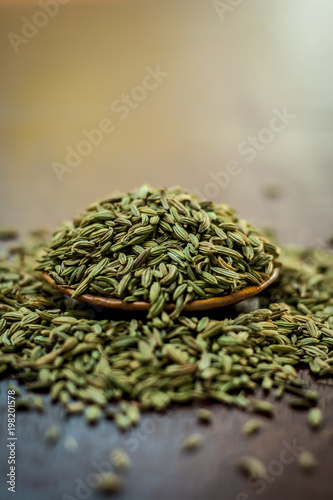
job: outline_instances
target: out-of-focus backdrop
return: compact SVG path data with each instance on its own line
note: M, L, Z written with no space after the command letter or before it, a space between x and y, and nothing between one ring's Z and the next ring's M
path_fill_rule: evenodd
M1 160L0 223L19 226L22 231L42 226L52 229L91 202L115 190L128 190L144 183L160 186L179 184L215 201L227 202L260 227L275 226L280 241L317 245L332 231L333 94L332 73L333 33L332 27L333 5L332 0L224 0L158 0L98 1L42 0L38 2L0 1L1 74L0 93Z

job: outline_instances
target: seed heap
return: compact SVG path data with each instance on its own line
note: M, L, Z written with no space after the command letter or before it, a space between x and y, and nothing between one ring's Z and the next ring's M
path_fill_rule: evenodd
M87 292L95 295L114 296L129 302L141 300L152 303L147 318L156 318L162 313L165 303L172 302L177 304L172 319L180 314L185 304L190 301L235 292L249 285L261 284L273 271L273 262L279 253L278 249L245 220L239 219L233 210L222 204L216 205L209 201L200 201L196 197L180 189L155 190L143 185L139 190L113 197L91 204L86 212L75 218L73 222L67 222L55 233L51 244L38 269L48 272L58 285L72 289L75 297Z
M246 396L260 386L267 391L274 390L276 397L281 397L285 390L311 405L316 403L317 393L304 387L298 376L297 368L307 366L316 377L331 375L333 367L333 257L327 252L286 251L278 283L264 292L260 299L265 307L221 321L203 318L181 316L173 318L164 311L156 317L142 321L136 319L126 320L90 319L83 310L72 310L63 296L48 286L34 269L36 258L40 257L43 240L36 234L30 241L0 259L0 373L5 376L11 373L30 390L48 390L53 401L60 401L68 413L86 412L88 420L93 423L103 416L114 418L117 425L124 431L139 420L139 408L165 409L171 402L180 403L208 398L227 404L271 414L275 409L267 402ZM114 401L119 401L118 410L111 406Z

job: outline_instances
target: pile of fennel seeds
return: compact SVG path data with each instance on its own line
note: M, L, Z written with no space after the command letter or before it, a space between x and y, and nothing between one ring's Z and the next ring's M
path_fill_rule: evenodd
M333 360L333 256L322 251L318 262L316 252L285 251L279 281L259 297L266 307L220 321L210 319L181 316L172 319L166 312L147 320L99 320L88 318L82 310L71 310L63 296L48 286L34 267L44 242L34 236L31 240L0 260L0 372L3 377L11 374L30 391L48 391L53 401L59 401L69 414L83 412L89 422L94 423L104 416L113 418L118 427L125 430L139 420L141 409L164 410L171 403L179 403L208 399L267 414L274 414L274 406L265 400L255 399L252 392L260 387L280 398L286 390L294 395L294 405L315 406L318 397L315 391L307 389L299 378L297 369L306 366L317 378L331 376ZM31 396L26 402L26 407L37 408L37 404Z
M56 283L74 291L73 297L86 293L120 298L127 302L144 301L152 303L147 318L157 317L162 313L165 303L172 302L177 305L172 317L177 317L186 303L194 300L229 294L250 285L258 285L268 278L274 268L274 260L279 254L279 250L246 221L238 218L235 212L229 207L209 201L200 201L197 197L178 188L163 190L142 186L139 190L116 196L91 204L86 211L70 222L66 222L55 234L38 268L49 273Z

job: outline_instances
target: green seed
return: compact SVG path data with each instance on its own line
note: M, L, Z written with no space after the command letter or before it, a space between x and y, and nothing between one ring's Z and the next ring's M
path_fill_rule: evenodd
M308 416L308 420L309 426L315 429L319 428L321 426L323 418L321 410L318 408L313 408L309 411Z
M212 416L213 418L212 412L204 408L201 408L196 411L196 415L198 420L203 423L210 423L212 420Z
M198 200L196 196L177 188L153 190L146 185L137 190L93 203L71 223L66 222L54 235L46 252L42 257L38 269L48 272L57 283L72 290L74 298L86 292L94 294L119 297L129 302L140 300L149 301L152 305L148 318L154 318L163 310L168 287L178 281L178 285L168 297L175 302L185 293L189 286L194 299L205 298L205 294L224 294L254 283L261 283L263 274L268 273L268 264L273 269L272 259L278 257L279 251L267 241L263 244L261 236L255 228L244 220L239 220L236 214L228 207ZM248 263L243 260L243 247L248 257ZM154 266L164 265L164 272ZM177 314L182 310L178 304Z
M114 418L115 422L117 426L120 430L125 431L129 429L131 427L132 423L129 417L120 413L117 413Z
M64 444L64 446L67 452L71 453L75 453L78 449L78 444L74 437L72 436L66 436Z
M122 449L118 448L113 450L110 453L110 462L116 467L120 469L124 469L126 470L130 468L131 464L130 458L128 454Z
M97 414L113 417L120 428L126 430L140 419L139 408L163 410L172 402L185 403L210 399L225 404L272 414L272 406L265 401L251 402L251 392L261 388L281 398L288 391L293 395L289 404L297 408L310 407L318 400L318 392L308 389L299 376L299 368L305 366L328 386L333 367L333 256L328 253L284 248L279 281L259 296L259 309L233 315L220 321L207 317L199 319L180 315L184 304L194 299L207 298L210 293L237 291L249 284L260 284L272 270L272 257L278 257L275 248L251 226L236 217L232 211L178 191L168 190L163 203L161 192L146 187L133 193L109 198L91 205L86 213L65 224L55 235L50 245L43 237L35 235L0 258L0 374L15 377L25 389L49 391L52 401L60 401L68 415L82 412L87 404L98 407ZM92 320L86 309L76 309L59 293L44 283L40 270L44 270L78 294L80 290L114 296L124 278L123 301L149 301L151 290L153 301L148 317L115 319L99 313ZM16 399L17 409L42 410L41 397L29 396ZM169 314L162 309L176 298L176 309ZM173 228L177 224L188 233L188 241L184 241L185 233ZM38 258L44 263L34 270Z
M186 438L183 442L182 445L182 449L186 451L192 451L198 449L202 444L203 440L203 436L199 433L194 433Z
M205 408L199 408L196 412L197 419L201 422L207 424L211 423L213 416L212 412L208 410Z
M252 479L259 479L264 477L266 473L266 469L263 463L258 459L251 456L243 456L237 460L237 466L241 472L242 472L247 476Z
M101 417L102 416L102 412L99 406L95 405L90 405L92 406L87 407L84 414L86 419L89 424L96 424Z
M261 428L263 427L263 423L259 420L255 419L251 419L244 425L242 431L244 435L252 435L258 433Z
M123 478L119 475L114 473L108 472L104 472L98 475L99 485L98 489L102 492L105 493L116 493L123 489L124 483Z
M311 452L307 451L304 451L299 454L298 459L298 463L303 472L308 473L313 471L317 466L317 462L314 456Z
M289 406L290 406L293 408L303 409L304 410L309 408L310 406L311 408L311 402L308 401L308 400L301 398L293 398L288 402Z
M58 427L56 425L52 425L46 429L44 436L46 441L50 443L54 443L57 441L58 441L60 435L60 431Z
M252 400L251 402L253 411L264 414L269 416L273 415L275 410L274 406L270 403L266 401Z

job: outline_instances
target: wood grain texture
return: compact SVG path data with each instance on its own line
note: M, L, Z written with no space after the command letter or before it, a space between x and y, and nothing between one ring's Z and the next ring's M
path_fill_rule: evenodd
M325 419L323 430L312 431L308 428L306 412L291 410L286 404L288 397L276 403L276 415L273 419L257 416L264 423L262 430L257 436L243 437L241 428L253 415L217 404L206 405L213 413L212 425L202 425L197 422L194 412L198 405L173 406L165 414L145 413L137 428L122 434L111 421L102 421L97 426L89 427L81 416L64 419L60 406L47 403L45 414L17 412L17 463L18 479L16 496L6 491L5 479L7 471L6 456L6 381L1 384L1 425L0 498L4 500L15 498L22 500L74 500L97 500L103 498L94 486L95 473L99 470L111 470L109 455L111 449L119 445L129 453L132 463L131 469L125 475L125 489L114 497L124 500L167 500L171 498L179 500L250 500L290 500L298 498L304 500L330 500L333 496L332 466L333 454L333 437L324 430L333 431L333 389L314 383L305 372L303 377L311 388L318 388ZM264 481L251 483L235 468L235 463L241 455L252 455L261 459L268 469L267 477ZM303 475L298 467L296 456L301 449L308 449L315 455L320 465L317 471L310 476ZM193 453L185 453L180 450L182 441L192 432L201 432L205 438L202 447ZM50 424L60 425L61 434L58 442L53 445L46 443L42 437ZM63 446L66 435L74 436L78 443L77 453L68 453Z

